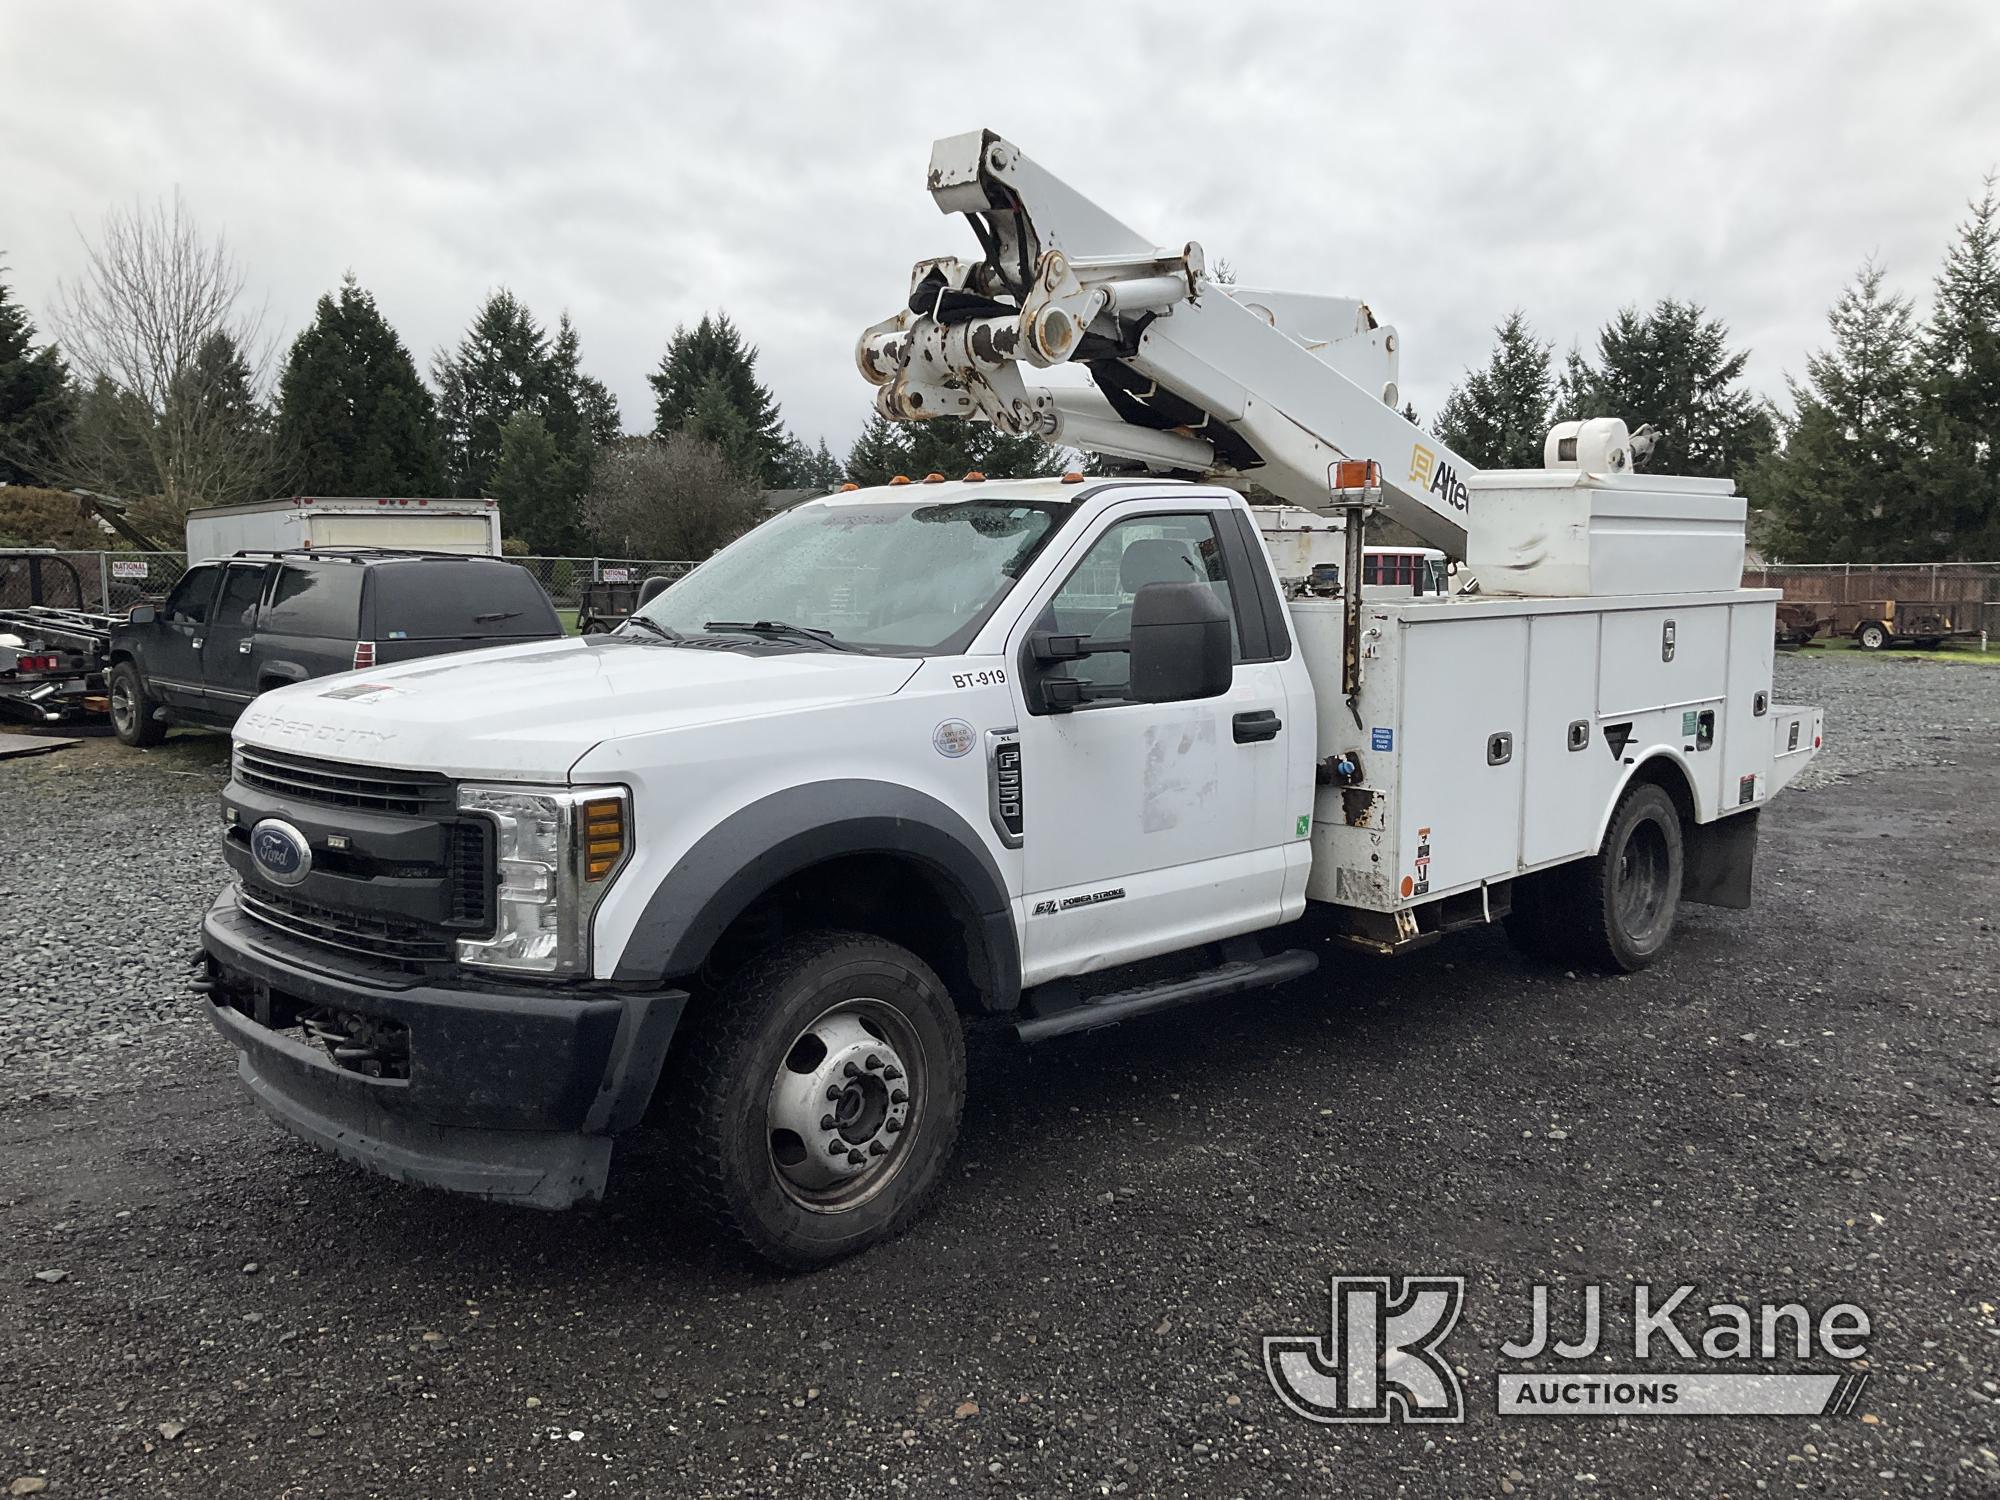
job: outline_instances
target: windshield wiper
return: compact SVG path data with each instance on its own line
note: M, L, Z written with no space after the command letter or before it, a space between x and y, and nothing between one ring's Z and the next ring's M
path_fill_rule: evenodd
M648 617L635 614L627 617L621 624L620 629L628 625L636 625L650 631L663 639L670 641L678 641L684 639L683 634Z
M764 620L749 622L712 620L705 623L704 630L712 632L733 633L809 640L837 651L852 651L858 648L834 637L831 632L816 628L795 625L780 621Z

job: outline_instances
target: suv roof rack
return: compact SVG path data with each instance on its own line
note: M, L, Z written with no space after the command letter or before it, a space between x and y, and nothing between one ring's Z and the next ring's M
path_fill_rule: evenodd
M291 558L354 562L358 563L377 560L416 559L465 561L472 560L504 560L485 554L470 554L451 552L364 546L274 549L241 549L228 556L232 558L276 560Z

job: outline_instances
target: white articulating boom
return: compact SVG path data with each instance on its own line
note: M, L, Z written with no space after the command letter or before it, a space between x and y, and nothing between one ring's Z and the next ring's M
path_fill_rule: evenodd
M1471 467L1398 412L1397 336L1357 300L1227 286L1208 278L1200 245L1173 252L1158 248L988 131L949 137L934 143L928 186L941 211L966 215L985 254L975 262L945 256L916 265L908 307L864 332L856 356L885 416L906 421L956 415L1067 446L1140 462L1153 469L1199 476L1244 474L1286 502L1317 510L1328 508L1331 466L1346 458L1380 463L1382 511L1453 558L1465 557ZM1084 364L1097 390L1031 387L1020 367Z

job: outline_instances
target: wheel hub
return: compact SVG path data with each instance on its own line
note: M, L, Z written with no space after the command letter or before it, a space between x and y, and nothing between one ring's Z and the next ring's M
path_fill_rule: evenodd
M794 1198L812 1207L835 1208L871 1192L899 1166L916 1098L906 1041L892 1038L892 1028L867 1010L871 1002L855 1001L833 1009L813 1022L791 1045L774 1078L766 1111L771 1157L782 1186Z

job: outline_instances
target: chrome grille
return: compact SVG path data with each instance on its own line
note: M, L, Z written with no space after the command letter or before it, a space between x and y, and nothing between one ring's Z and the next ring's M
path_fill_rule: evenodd
M235 748L234 775L242 784L289 798L342 807L416 815L449 815L455 810L452 783L441 774L368 767L240 745Z

